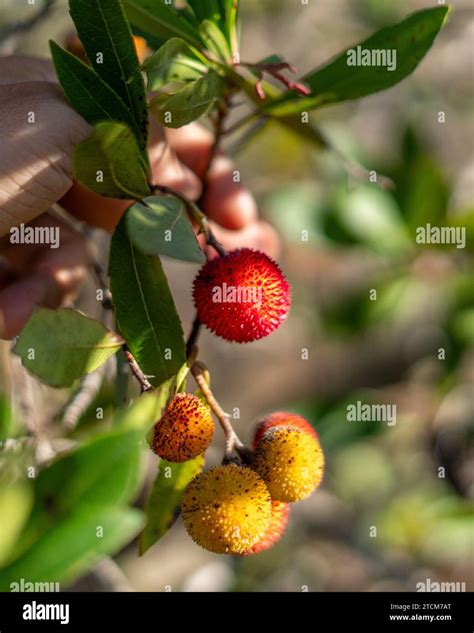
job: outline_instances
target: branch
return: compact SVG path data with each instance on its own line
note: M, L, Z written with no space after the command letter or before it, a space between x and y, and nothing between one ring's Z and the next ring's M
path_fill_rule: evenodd
M260 122L262 118L265 123L269 120L264 117L258 110L254 110L240 119L228 128L221 133L226 136L227 136L232 134L239 129L253 121L257 117Z
M65 406L62 418L62 423L66 428L70 430L74 429L81 417L88 408L98 393L102 384L106 371L107 363L103 363L97 370L84 376L81 381L79 388L73 396Z
M22 21L18 21L4 27L0 32L0 44L1 44L17 33L28 31L49 15L54 5L56 0L45 0L40 10L35 13L32 18Z
M196 314L193 322L191 331L186 342L186 355L188 359L189 359L196 345L197 341L199 337L201 326L201 322Z
M196 382L204 396L209 406L218 420L225 434L225 460L232 460L234 450L244 461L248 461L251 455L251 451L239 439L232 426L230 416L221 407L211 390L205 375L206 370L203 364L198 361L196 361L191 368L191 370Z
M214 140L210 150L207 165L201 180L202 184L202 190L201 195L197 203L198 207L202 207L208 186L208 176L214 160L218 152L220 144L222 139L224 123L229 112L229 98L226 98L218 107L214 124Z
M129 580L123 571L119 566L114 559L110 557L106 557L97 564L90 573L99 581L105 591L116 592L133 592L135 591Z
M102 307L106 310L113 310L113 304L112 297L108 284L103 266L94 258L92 264L93 271L97 281L100 287L104 293L104 297L101 303Z
M141 393L153 390L153 386L149 381L147 376L143 372L126 344L125 343L122 347L126 360L130 367L133 374L140 384L141 388Z

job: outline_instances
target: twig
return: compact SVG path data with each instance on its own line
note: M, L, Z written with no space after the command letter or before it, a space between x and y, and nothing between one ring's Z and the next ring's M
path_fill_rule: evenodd
M147 376L143 372L126 344L125 343L122 347L126 360L130 367L133 374L140 384L142 393L153 390L153 385L149 381Z
M227 251L226 250L216 237L209 225L206 222L205 230L206 244L213 247L220 256L223 257L227 255Z
M186 206L190 214L199 226L201 231L205 236L207 244L214 247L217 252L224 257L227 253L222 244L216 238L209 224L207 217L199 208L196 203L180 192L170 187L163 185L153 185L153 189L167 195L173 196L181 200Z
M196 315L193 322L191 331L186 342L186 355L189 360L192 352L195 347L198 338L200 333L201 323L197 315Z
M106 557L97 564L91 572L91 574L97 578L105 591L118 592L133 592L135 591L127 577L117 563L110 557Z
M16 452L21 450L25 447L33 447L35 443L35 438L31 435L14 438L7 438L0 442L0 453Z
M102 306L105 310L113 310L113 305L112 296L110 290L109 290L105 272L102 265L94 258L92 265L93 271L100 287L104 294L104 296L101 302Z
M206 369L202 363L196 361L191 368L192 373L209 406L218 420L225 434L225 456L226 460L231 460L234 451L236 451L240 457L246 461L250 458L251 452L240 440L234 430L231 423L229 414L224 411L216 399L210 388L205 376Z
M4 43L9 38L18 33L30 30L32 28L49 15L56 1L57 0L45 0L41 9L34 14L31 18L23 21L18 21L8 25L1 30L0 31L0 44Z
M240 119L228 128L221 133L226 136L227 136L232 134L238 130L242 127L250 123L253 119L257 118L257 122L261 124L261 120L265 123L268 121L268 118L262 116L257 109L246 115Z
M222 138L224 123L229 111L229 101L230 97L226 97L223 102L218 108L215 121L214 122L214 139L210 150L207 164L201 179L202 185L202 190L201 195L197 203L197 207L202 207L208 186L208 175L215 157L216 157Z
M103 363L98 369L91 373L84 376L77 391L66 405L62 417L62 423L66 428L70 430L74 429L77 423L80 418L88 408L96 396L100 389L106 372L107 363Z
M357 181L369 181L371 171L353 160L347 156L327 139L325 139L329 151L334 153L340 160L348 176ZM389 190L395 190L395 184L393 180L382 174L377 173L377 183L382 189Z

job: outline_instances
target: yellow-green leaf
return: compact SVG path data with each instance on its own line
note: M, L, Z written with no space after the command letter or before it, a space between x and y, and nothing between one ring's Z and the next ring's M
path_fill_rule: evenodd
M68 308L53 310L43 308L34 312L21 333L13 352L21 357L23 365L32 373L53 387L68 387L84 374L92 372L110 357L118 351L124 341L115 333L106 328L103 324L76 311Z
M97 124L91 136L75 147L73 154L73 169L74 177L92 191L101 195L115 198L136 199L141 199L150 193L146 172L141 158L140 151L133 133L129 127L122 123L112 122L102 122Z

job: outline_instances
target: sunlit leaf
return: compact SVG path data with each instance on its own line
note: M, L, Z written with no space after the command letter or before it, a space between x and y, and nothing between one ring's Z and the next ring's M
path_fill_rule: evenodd
M73 153L73 171L75 178L92 191L98 194L115 198L136 199L141 199L150 193L147 177L141 158L139 149L132 131L125 124L112 122L104 122L97 124L91 136L77 145Z
M13 352L20 356L25 367L48 384L55 387L69 387L80 377L95 370L121 347L123 341L116 333L109 330L101 323L74 310L66 308L57 310L51 310L42 308L34 312L22 331Z
M127 231L127 220L124 216L116 229L112 240L109 263L109 269L117 326L142 370L148 375L151 383L156 386L175 375L186 359L182 326L159 258L144 254L134 245Z
M412 73L431 47L446 18L449 9L446 5L414 12L399 24L381 29L365 40L350 47L328 64L304 76L302 80L311 90L312 96L303 98L292 92L283 95L275 101L265 105L264 110L274 116L285 116L306 111L329 104L363 97L391 87ZM348 53L358 48L373 51L396 51L395 67L391 70L381 65L348 65Z
M137 202L126 213L128 232L133 243L143 252L150 255L164 255L186 261L201 263L206 259L200 248L185 206L181 201L174 197L155 196L144 199L143 203Z
M141 149L145 150L147 146L148 124L148 118L145 87L133 41L132 34L120 0L69 0L70 13L88 58L96 72L119 96L128 108L132 112L141 135L137 140Z

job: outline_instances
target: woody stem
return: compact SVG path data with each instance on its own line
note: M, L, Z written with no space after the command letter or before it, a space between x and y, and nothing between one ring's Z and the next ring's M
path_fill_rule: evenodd
M226 413L216 399L205 377L203 365L197 360L190 369L210 408L218 420L225 434L225 458L230 459L235 449L238 454L244 453L248 450L238 437L233 428L231 423L229 414Z
M130 367L133 374L140 384L142 393L152 390L153 388L147 377L143 372L136 361L127 345L125 343L122 347L126 360Z

